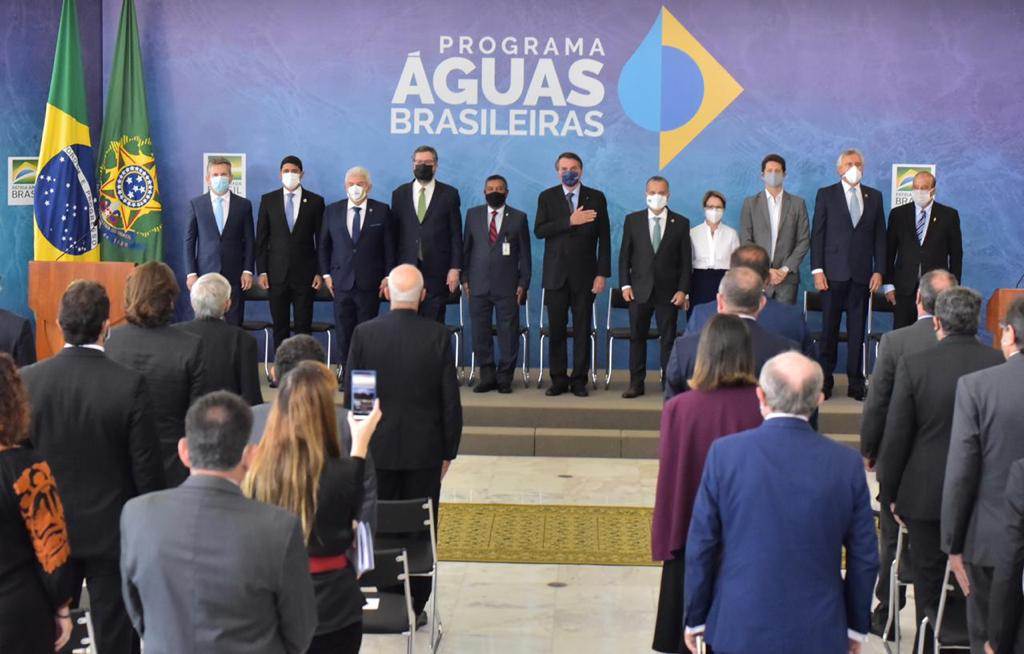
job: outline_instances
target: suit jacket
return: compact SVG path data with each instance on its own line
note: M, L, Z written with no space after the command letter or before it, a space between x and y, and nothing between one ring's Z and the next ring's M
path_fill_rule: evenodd
M0 352L5 352L11 355L17 367L23 367L36 362L35 341L31 324L29 320L0 308Z
M882 207L882 195L878 190L861 185L862 216L856 228L853 226L842 182L817 190L811 238L811 270L823 269L827 280L842 282L851 280L867 286L873 273L885 274L886 252L885 218Z
M378 470L413 470L440 467L443 461L457 457L463 423L462 410L450 338L445 326L408 310L392 310L386 314L357 326L352 337L346 373L356 370L376 370L377 392L383 416L371 444L371 452ZM350 400L346 394L346 406L350 406Z
M667 400L678 394L689 390L687 380L693 377L700 337L699 333L683 335L675 340L666 370L664 395ZM769 331L754 320L745 320L750 333L756 366L756 374L760 374L761 369L767 360L782 352L800 349L797 343Z
M168 326L145 328L130 324L126 324L111 331L106 347L107 354L113 360L144 375L147 379L155 425L155 431L160 444L168 485L174 486L180 484L188 474L177 455L177 441L185 435L184 422L187 411L192 402L205 393L207 386L203 342L195 335Z
M483 297L514 297L517 287L529 290L532 271L532 258L528 220L525 212L505 205L496 242L492 245L489 240L490 208L486 204L471 208L467 211L462 276L462 281L469 284L471 294ZM506 242L510 254L506 257L503 253Z
M151 398L145 377L115 362L100 351L82 347L64 348L56 356L20 370L31 404L30 439L33 447L51 466L62 497L73 557L116 560L119 552L118 522L122 507L130 498L166 487L154 425Z
M591 289L596 276L611 277L610 228L606 199L603 193L595 189L580 185L578 207L595 210L598 214L593 222L576 226L570 224L571 208L566 199L562 185L544 190L539 196L534 231L536 237L545 241L543 265L542 284L544 289L558 289L568 283L571 290L579 292Z
M1024 433L1020 430L1024 422L1024 404L1020 398L1020 390L1024 385L1024 355L1016 354L1003 364L963 376L958 382L942 500L941 541L943 551L953 554L962 553L966 562L981 566L993 566L996 562L995 549L1002 532L1001 519L1004 493L1009 466L1014 461L1024 457Z
M461 202L458 190L451 186L435 180L435 187L422 224L418 219L416 213L417 198L413 197L414 182L409 182L396 188L392 195L391 212L398 230L399 258L401 262L420 266L429 295L447 294L446 280L449 269L462 269L463 240L462 229Z
M1005 493L1005 504L1003 516L1003 529L997 544L998 550L989 603L988 640L999 654L1019 654L1024 651L1024 621L1021 616L1024 609L1021 580L1024 575L1024 460L1016 460L1010 467Z
M631 286L636 300L644 304L650 300L656 303L668 303L676 292L688 293L690 289L690 277L692 269L692 250L689 235L689 221L686 217L668 210L667 221L662 221L662 238L657 253L653 248L650 235L648 213L647 209L626 215L623 227L623 232L619 255L619 279L621 287Z
M370 199L366 200L365 215L361 215L359 241L354 244L347 225L348 199L329 204L325 212L320 236L319 263L321 272L325 275L330 275L336 291L378 291L381 282L397 264L396 255L396 234L394 220L387 204Z
M866 635L869 630L872 595L879 564L875 528L865 476L858 453L815 432L804 420L783 417L766 420L760 427L715 441L705 464L686 543L685 620L686 627L706 626L705 638L716 652L847 652L848 629ZM846 579L839 574L844 546L846 553Z
M209 192L190 200L184 241L186 273L201 275L214 271L225 276L234 287L239 286L242 271L254 272L254 235L252 206L249 200L232 193L223 233L218 232Z
M877 471L882 501L896 501L898 515L916 520L939 521L941 513L942 475L945 471L957 382L963 375L999 364L1004 360L1000 352L979 342L975 336L947 336L936 347L905 356L899 361Z
M801 310L795 306L789 305L772 298L766 298L766 303L764 308L757 317L757 323L768 331L786 338L801 345L801 351L812 357L812 343L805 319ZM708 320L717 313L717 301L710 301L696 306L686 323L685 334L699 334Z
M121 520L121 568L123 595L128 615L145 643L147 654L174 654L182 652L296 654L306 651L317 625L317 611L303 534L297 517L283 509L245 498L238 486L228 480L209 476L191 476L180 487L140 497L126 504Z
M897 365L902 357L925 350L935 345L937 341L932 318L918 318L914 324L882 334L878 354L864 407L860 435L860 449L863 456L869 459L877 459L882 445L892 394Z
M178 329L198 337L202 341L203 365L205 377L205 392L224 390L237 394L252 406L263 403L258 370L257 341L252 335L237 326L231 325L220 319L207 318L194 320L173 325Z
M788 267L789 271L785 283L799 283L799 271L801 263L810 246L808 213L804 199L783 191L781 199L782 203L777 237L774 253L772 249L771 226L766 190L762 191L745 199L741 211L740 241L744 245L755 244L765 249L771 256L770 268Z
M933 202L924 243L920 244L917 238L916 223L919 210L913 202L893 208L890 213L887 234L887 256L886 283L894 285L897 295L913 295L916 291L920 277L931 270L946 269L961 280L963 252L960 219L957 209Z
M285 209L284 191L282 187L263 195L260 202L256 232L257 265L259 273L266 273L271 285L289 282L296 284L311 284L318 271L317 249L325 207L324 198L303 187L296 220L293 229L289 230Z

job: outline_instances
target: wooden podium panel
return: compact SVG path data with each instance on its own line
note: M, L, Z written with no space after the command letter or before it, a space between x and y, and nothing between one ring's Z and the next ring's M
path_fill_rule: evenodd
M134 263L127 262L29 261L28 302L36 317L36 348L38 361L58 353L64 344L61 330L57 321L61 297L71 282L81 279L99 282L106 288L110 301L110 321L112 325L122 322L124 315L124 292L126 278L135 267Z
M1009 307L1013 301L1020 297L1024 297L1024 289L1014 289L1002 288L995 290L988 300L986 324L986 328L993 336L993 346L998 349L1000 348L1000 334L999 323L1005 317Z

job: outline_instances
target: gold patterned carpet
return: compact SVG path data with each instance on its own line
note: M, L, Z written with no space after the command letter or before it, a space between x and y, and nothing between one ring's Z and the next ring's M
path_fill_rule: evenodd
M651 561L650 538L653 509L640 507L442 503L440 510L439 559L447 561L515 563L617 565L658 565Z

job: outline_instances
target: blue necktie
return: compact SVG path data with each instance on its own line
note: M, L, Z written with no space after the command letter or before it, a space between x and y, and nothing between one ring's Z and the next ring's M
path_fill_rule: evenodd
M220 197L215 198L214 209L215 218L219 233L223 233L225 224L223 206L224 200Z
M925 210L922 209L916 224L916 232L918 241L922 246L925 236L925 230L927 223L927 218Z
M354 244L357 244L360 236L361 225L360 224L360 217L361 207L353 207L353 220L352 224L351 237Z
M294 193L287 193L286 210L286 217L290 233L293 229L295 220L294 213Z

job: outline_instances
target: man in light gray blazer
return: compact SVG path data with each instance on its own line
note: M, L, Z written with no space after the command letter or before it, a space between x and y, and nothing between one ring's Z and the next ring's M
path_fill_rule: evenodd
M785 160L778 154L769 154L762 160L762 175L766 189L745 199L741 212L740 240L743 245L755 244L765 249L770 255L770 275L765 294L787 304L795 304L800 280L799 271L800 265L809 248L810 238L808 213L803 199L784 191L782 187L786 169Z
M1018 299L1011 305L1001 326L1000 345L1006 360L1003 364L961 377L957 386L950 445L943 488L941 515L941 543L959 584L967 595L968 627L972 654L982 654L987 632L990 593L999 544L1006 536L1003 522L1006 484L1011 463L1024 457L1024 354L1024 299Z
M194 403L186 416L186 437L179 441L179 455L192 474L180 487L138 497L126 503L121 516L121 570L124 601L132 621L143 640L146 654L177 654L190 651L211 654L297 654L307 651L317 625L317 611L304 539L298 518L285 510L245 498L240 488L253 449L246 447L252 423L252 412L242 399L223 390L203 396Z

